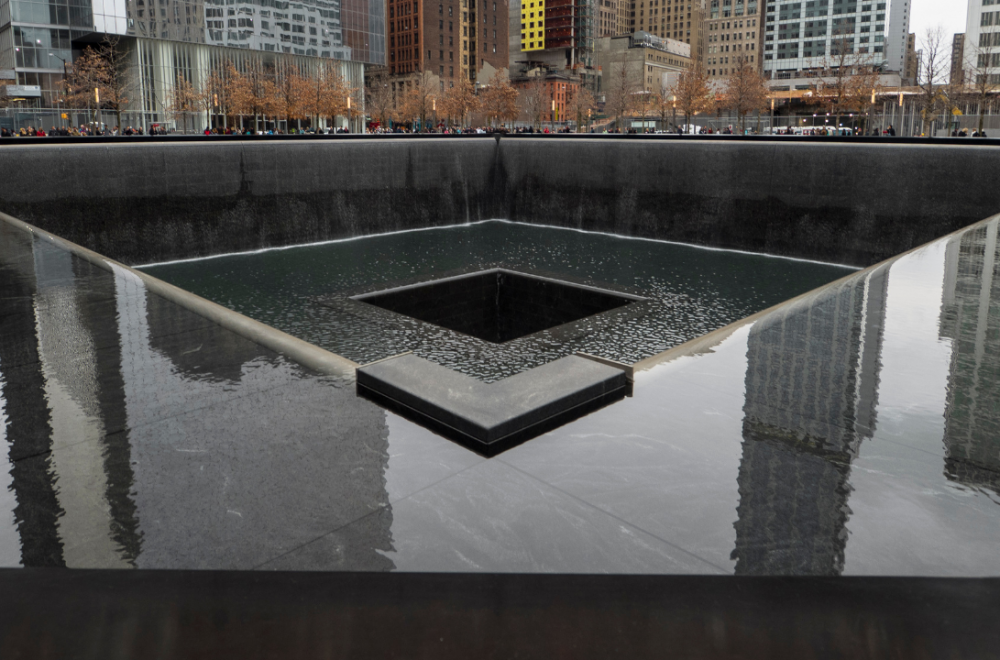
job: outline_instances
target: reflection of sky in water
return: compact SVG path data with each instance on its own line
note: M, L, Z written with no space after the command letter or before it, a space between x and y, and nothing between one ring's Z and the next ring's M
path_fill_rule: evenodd
M149 267L149 273L362 364L408 351L489 382L579 351L631 364L850 273L843 267L673 244L503 222L486 223L429 230ZM499 266L631 292L649 300L498 345L346 299L356 293L438 278L459 271L472 271Z
M0 437L8 448L9 469L0 472L0 564L91 567L238 568L349 570L796 574L996 575L1000 565L995 549L1000 543L1000 293L995 286L996 221L820 291L749 323L705 338L690 352L637 373L634 395L488 460L355 396L350 378L319 377L146 291L141 281L126 270L103 271L39 241L32 244L0 227L0 389ZM647 267L639 260L599 256L607 281L626 282ZM556 249L569 276L583 268L579 250L593 243ZM407 271L438 263L414 250L407 259ZM754 283L735 282L752 300L765 299ZM313 293L324 288L321 268L310 285ZM239 288L267 279L263 271ZM260 301L278 294L264 286Z
M17 532L13 511L16 504L16 500L12 485L12 476L9 471L0 470L0 566L8 567L21 565L20 541ZM5 447L7 443L7 427L6 402L4 396L4 379L2 375L2 363L0 363L0 441Z

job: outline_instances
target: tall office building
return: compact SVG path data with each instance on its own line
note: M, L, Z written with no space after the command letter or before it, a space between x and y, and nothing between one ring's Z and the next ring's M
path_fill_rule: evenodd
M740 1L728 0L710 0L708 14L704 26L704 64L706 72L710 79L723 80L730 74L741 57L759 70L762 66L763 26L761 12L764 2L755 0Z
M963 43L965 69L974 68L977 75L989 75L994 84L1000 83L1000 4L995 0L969 0L966 29Z
M772 87L789 86L808 88L811 74L824 68L840 45L844 45L859 61L883 68L883 72L899 74L904 71L910 19L910 0L769 0L764 21L764 73L771 81Z
M627 14L629 10L629 0L596 0L597 12L597 17L595 29L597 38L620 35L627 32Z
M965 35L964 34L955 34L953 38L949 81L952 84L962 85L965 81L966 66L964 50L964 41Z
M508 0L388 0L388 65L390 73L398 77L427 71L437 76L442 89L453 85L462 76L474 82L485 67L489 74L507 67L508 27L507 16Z
M166 103L180 75L196 87L228 60L240 68L255 63L274 69L293 66L307 73L317 70L324 59L340 61L340 73L356 87L363 83L363 65L385 63L385 4L380 0L50 0L44 3L21 0L0 0L0 93L6 91L4 84L16 85L17 95L42 108L56 107L60 101L60 82L72 61L86 46L99 43L106 37L119 39L120 46L128 52L136 78L129 105L130 113L142 113L143 120L163 121Z
M594 67L594 46L599 17L599 0L511 0L509 18L509 69L512 80L522 78L534 71L543 70L549 73L559 72L594 90L596 83L596 71Z
M706 16L708 0L631 0L628 15L628 32L644 31L658 37L671 39L687 44L691 47L691 58L697 62L701 62L703 54L703 26ZM738 0L741 6L744 0Z

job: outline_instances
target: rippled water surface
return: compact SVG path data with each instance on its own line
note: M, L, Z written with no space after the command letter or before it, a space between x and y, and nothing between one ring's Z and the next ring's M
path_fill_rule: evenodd
M361 238L339 242L145 267L145 271L162 279L357 362L365 363L408 351L489 382L579 351L631 364L850 273L846 267L505 222L493 221L470 225ZM641 295L649 300L502 344L494 344L348 299L355 294L493 267L503 267Z

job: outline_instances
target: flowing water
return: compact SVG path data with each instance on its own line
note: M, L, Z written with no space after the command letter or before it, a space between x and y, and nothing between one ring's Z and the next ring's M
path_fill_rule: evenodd
M494 381L579 351L631 364L843 276L854 270L843 266L491 220L483 223L352 239L343 241L142 267L146 272L358 363L366 363L408 351L488 382ZM349 299L353 295L497 266L639 295L648 300L501 344L495 344Z

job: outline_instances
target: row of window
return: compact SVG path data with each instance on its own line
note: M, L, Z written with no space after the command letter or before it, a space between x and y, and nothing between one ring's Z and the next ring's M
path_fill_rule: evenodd
M708 50L709 54L732 52L737 52L745 50L755 51L756 43L749 43L744 46L744 44L740 44L720 46L711 46Z

